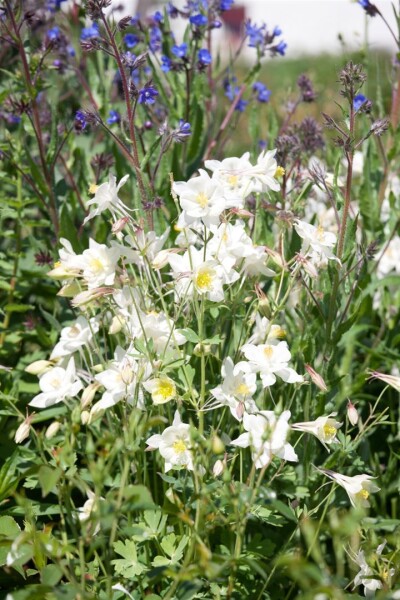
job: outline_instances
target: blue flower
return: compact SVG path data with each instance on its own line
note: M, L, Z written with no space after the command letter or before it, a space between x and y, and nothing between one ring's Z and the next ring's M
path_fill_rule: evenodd
M178 9L171 3L173 2L168 2L167 7L166 6L167 13L171 18L175 18L178 17L179 13Z
M99 37L100 34L99 29L99 25L96 23L92 23L92 25L88 27L82 29L80 38L82 41Z
M275 26L273 32L273 34L271 34L275 37L279 37L278 36L282 35L282 31L279 26Z
M271 92L264 84L260 82L256 82L253 86L253 92L254 90L257 94L257 100L262 103L266 103L270 100Z
M180 45L174 45L171 50L174 55L179 58L182 58L186 56L187 49L187 45L188 44L184 43Z
M46 37L48 41L55 41L59 39L60 37L61 32L59 27L57 26L55 26L47 31L46 33Z
M212 59L211 55L207 49L200 49L198 52L198 57L199 63L203 66L205 66L211 64L212 60Z
M179 131L188 135L189 134L191 134L191 126L189 122L186 122L182 119L180 119L179 122Z
M163 55L161 57L161 69L163 72L167 72L171 70L172 63L170 59L167 56Z
M370 0L358 0L358 2L366 12L369 16L375 16L379 14L379 10L375 5L370 2Z
M362 94L359 94L355 96L353 102L353 106L356 112L368 101L367 97Z
M150 36L149 45L150 49L152 52L156 52L161 49L162 43L162 33L159 27L157 26L153 26L150 30Z
M182 119L180 119L179 122L179 127L171 133L174 140L178 142L183 142L192 134L190 122L186 122Z
M124 42L128 49L129 48L133 48L138 44L139 40L138 36L135 35L131 33L129 33L124 36Z
M78 132L84 131L87 126L87 120L85 115L83 111L79 110L78 110L75 115L74 126L75 131Z
M248 47L257 47L264 44L265 38L265 31L266 25L264 24L259 27L255 24L252 26L251 21L245 22L245 33L249 40Z
M106 121L110 125L115 124L120 122L121 118L119 112L115 110L110 110L109 112L109 116Z
M149 85L139 90L138 102L141 104L153 104L155 103L155 99L158 95L159 93L153 86Z
M74 57L76 54L75 50L73 46L69 44L67 47L67 52L70 57Z
M282 57L283 55L284 57L287 46L287 43L283 42L285 41L281 41L272 49L277 53L279 53Z
M208 21L207 17L201 13L196 15L190 16L189 20L191 24L196 25L194 26L199 27L207 25Z
M226 11L230 9L234 3L234 0L220 0L220 4L219 8L221 12L224 11Z
M163 15L160 11L156 11L152 16L152 20L158 23L164 22L163 21Z

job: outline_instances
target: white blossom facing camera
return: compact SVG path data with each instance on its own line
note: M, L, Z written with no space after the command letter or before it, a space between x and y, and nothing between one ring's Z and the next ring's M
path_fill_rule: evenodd
M255 413L258 409L252 397L256 391L256 374L252 372L249 364L244 361L235 365L230 357L227 357L222 364L221 373L224 381L218 386L209 391L215 399L208 404L208 409L215 409L224 406L228 406L233 417L241 421L245 412L250 413Z
M83 224L85 224L96 216L108 209L114 216L128 216L127 208L118 196L119 189L126 183L129 175L125 175L117 185L116 182L116 178L113 174L109 174L109 181L94 188L95 194L87 203L87 207L92 207L88 215L84 220Z
M253 415L244 414L243 419L243 423L246 433L241 434L237 439L232 441L231 444L237 446L245 448L250 446L253 460L257 469L268 466L271 462L274 456L289 461L298 461L298 458L292 446L286 441L290 428L288 421L291 415L290 411L284 411L277 417L273 411L261 411Z
M164 471L167 472L174 467L184 467L189 470L194 470L193 458L191 450L190 429L190 425L182 422L178 411L176 410L172 426L166 428L163 433L154 435L147 439L146 443L148 444L149 449L158 449L161 455L165 460L165 464Z
M157 378L151 379L143 383L143 387L151 394L153 403L157 405L166 403L175 398L177 394L176 386L174 381L166 375L163 375Z
M332 250L336 243L337 239L335 234L325 230L320 226L315 226L300 220L296 218L294 226L296 231L303 241L301 251L301 255L305 256L309 256L314 260L324 263L329 259L340 262L338 258L333 254Z
M39 379L39 385L41 392L32 399L29 405L39 408L46 408L63 401L67 398L72 398L76 396L83 387L81 380L76 376L75 363L72 356L69 361L66 369L57 366L45 372Z
M199 220L203 222L206 227L214 226L219 224L221 214L227 207L222 186L216 181L211 179L205 170L199 169L200 175L191 179L186 182L175 182L173 185L173 190L179 197L182 210L178 224L180 228L186 227Z
M249 344L245 344L241 349L254 371L260 373L260 377L264 388L275 384L277 375L287 383L298 383L303 382L303 377L297 373L294 369L288 366L291 356L287 343L283 341L273 345L268 343L259 345Z
M320 471L339 485L344 488L349 497L351 504L355 507L359 506L364 507L370 507L369 498L370 494L378 491L381 489L372 481L373 477L365 474L358 475L350 477L329 470L321 469L317 469Z
M103 285L109 286L114 284L115 273L120 253L117 248L110 248L103 244L98 244L94 239L89 239L89 249L85 250L79 258L84 279L86 280L89 291Z

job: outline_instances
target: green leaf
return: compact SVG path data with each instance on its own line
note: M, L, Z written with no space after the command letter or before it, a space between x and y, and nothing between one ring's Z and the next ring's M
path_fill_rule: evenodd
M63 576L63 572L58 565L53 564L49 564L44 567L41 571L41 580L43 584L53 586L57 585Z
M0 536L3 536L7 538L14 539L20 534L21 530L19 526L14 519L10 516L2 516L0 519Z
M55 468L50 467L46 465L40 467L38 474L38 479L42 489L42 496L45 497L51 492L59 480L62 474L61 469Z
M115 567L116 572L127 578L139 576L146 570L146 566L138 561L137 557L136 544L130 540L126 540L124 544L122 541L115 542L113 546L116 553L124 557L121 559L116 559L111 562Z
M18 457L17 451L11 457L7 459L3 465L0 470L0 502L6 498L11 495L15 488L17 484L16 469L16 464Z
M190 328L186 328L184 329L180 329L180 333L185 337L187 341L194 343L199 343L200 339L197 333L191 329Z

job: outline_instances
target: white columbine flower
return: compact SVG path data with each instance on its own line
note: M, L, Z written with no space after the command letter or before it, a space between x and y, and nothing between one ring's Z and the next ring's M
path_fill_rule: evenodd
M237 420L241 421L243 417L244 412L253 413L258 410L256 405L252 397L256 391L256 374L252 372L249 364L243 361L235 365L230 357L227 357L222 364L221 373L223 379L223 383L210 391L216 400L210 403L209 408L214 409L223 406L229 406L230 412Z
M90 489L87 492L88 499L82 507L78 508L78 517L81 523L85 523L91 519L98 509L98 500L95 495ZM100 529L100 524L101 523L97 522L93 531L92 535L96 535ZM104 498L100 497L99 500L104 500Z
M350 477L331 471L332 470L318 469L338 484L345 489L353 506L369 507L370 505L368 499L371 493L379 491L380 489L376 484L371 481L374 477L364 474L358 475Z
M246 343L241 349L255 372L259 372L263 386L266 387L273 385L276 381L276 374L287 383L297 383L303 381L303 377L297 373L294 369L288 366L291 356L287 343L282 341L275 345L269 344L263 344L257 345Z
M229 157L221 161L215 160L209 160L205 161L205 167L213 172L212 179L217 182L222 186L224 195L227 201L226 208L243 208L244 199L254 190L254 185L252 177L252 172L253 166L249 160L250 152L246 152L242 157Z
M259 345L257 344L267 343L271 345L275 345L278 344L281 338L285 337L285 332L279 325L271 324L267 317L263 317L258 313L256 313L255 322L252 333L250 337L246 343L251 344Z
M128 216L127 208L117 195L120 189L126 182L129 176L128 174L124 176L117 185L115 176L111 174L109 176L109 181L95 188L95 195L87 203L88 207L92 206L89 214L85 219L83 224L108 209L115 217L115 214L119 215Z
M181 207L183 212L180 216L178 225L181 229L199 220L203 222L206 227L214 226L219 224L221 213L227 208L222 188L217 181L210 178L206 171L199 169L200 175L191 179L186 182L175 182L173 185L173 190L179 197Z
M151 379L143 383L143 387L151 394L152 398L154 404L163 404L168 402L176 397L177 393L175 382L172 379L165 375L163 375L157 378Z
M89 241L89 249L85 250L79 258L84 279L86 280L89 290L96 288L103 285L109 286L114 284L115 272L120 254L118 248L110 248L103 244L99 244L91 238Z
M325 262L328 259L330 259L338 261L337 257L333 254L332 250L336 243L337 239L335 234L325 230L319 225L318 227L297 219L294 225L296 231L303 241L301 250L301 254L305 256L309 256L317 261Z
M255 187L254 191L264 192L270 189L274 191L279 191L280 187L279 183L275 178L275 174L277 170L277 163L274 157L276 153L276 148L273 151L262 151L257 160L257 164L252 167L251 174L255 182Z
M47 371L39 378L39 384L41 392L32 399L29 405L39 408L46 408L62 401L66 399L75 397L84 386L76 374L74 359L71 356L66 369L58 366Z
M95 332L96 334L100 326L95 318L90 319L90 323L85 317L80 316L74 324L62 329L60 339L51 353L50 360L70 355L80 348L89 344Z
M292 429L309 433L317 437L327 450L329 451L328 445L339 441L336 436L338 429L343 425L332 417L332 415L318 417L315 421L297 423L292 425Z
M293 447L286 440L290 427L288 421L291 415L290 411L284 411L277 417L273 411L262 411L253 415L244 414L243 419L243 423L246 433L241 434L237 439L232 441L231 444L241 447L251 447L252 457L255 464L256 468L262 468L269 465L274 456L289 461L299 461Z
M124 240L127 245L114 244L114 247L118 247L120 251L120 254L126 257L128 263L131 262L142 268L148 263L150 265L156 256L162 249L168 237L170 231L169 227L161 236L157 236L153 230L146 233L143 229L137 228L134 236L130 235L125 236Z
M151 449L158 449L161 455L165 460L165 465L164 469L166 473L175 466L187 468L189 470L193 470L193 458L190 448L191 444L190 437L190 425L182 423L178 410L176 410L172 426L166 428L162 434L157 434L148 438L146 442Z

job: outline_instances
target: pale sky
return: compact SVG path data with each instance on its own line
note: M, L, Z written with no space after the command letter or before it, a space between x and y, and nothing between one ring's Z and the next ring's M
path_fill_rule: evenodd
M342 35L347 46L356 49L362 47L365 34L365 13L361 6L351 0L236 0L235 5L245 5L247 17L260 24L264 22L272 29L275 25L279 25L283 32L283 37L288 45L287 57L295 56L302 53L318 53L322 51L333 53L340 52L341 48L338 38L338 33ZM379 16L368 18L368 31L369 45L371 49L384 48L396 54L396 45ZM396 25L390 0L375 0L375 3L395 30ZM136 0L122 0L125 7L124 14L134 14L136 10ZM185 4L185 0L175 0L174 4L179 7ZM154 2L147 1L146 5L154 4L161 6L163 2ZM113 0L113 6L121 5L121 0Z

